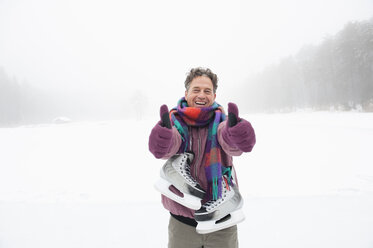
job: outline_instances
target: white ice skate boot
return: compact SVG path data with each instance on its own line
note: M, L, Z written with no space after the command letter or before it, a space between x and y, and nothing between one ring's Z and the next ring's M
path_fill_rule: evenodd
M233 185L232 186L228 185L226 176L223 176L222 185L222 197L217 200L213 201L213 200L206 202L199 210L195 212L195 219L198 224L196 230L198 233L203 234L209 233L224 229L235 225L241 222L245 219L242 209L243 204L243 200L238 190L237 186Z
M177 154L172 157L165 163L160 172L161 177L155 185L155 188L167 197L191 209L196 210L201 208L201 199L203 199L205 195L205 192L191 175L190 170L190 164L194 157L193 153L184 153L182 154ZM183 194L181 196L175 193L170 190L171 184Z

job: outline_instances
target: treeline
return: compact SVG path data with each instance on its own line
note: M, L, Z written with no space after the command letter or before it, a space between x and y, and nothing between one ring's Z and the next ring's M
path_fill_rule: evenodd
M20 112L21 105L20 102L21 96L20 92L20 88L18 84L15 79L11 79L6 75L4 70L0 67L0 125L12 125L17 124L21 117Z
M319 46L306 46L294 56L282 59L278 64L270 66L256 75L252 76L238 94L244 94L245 103L241 105L244 110L252 112L281 112L309 108L316 110L348 110L355 109L373 112L373 19L368 21L354 22L347 23L342 30L335 35L327 37ZM53 93L45 91L25 83L20 83L14 78L9 77L4 69L0 67L0 126L13 126L23 124L50 122L56 117L65 115L74 118L91 118L100 112L105 118L120 117L121 111L114 110L114 106L108 107L98 103L85 106L81 103L80 96L73 98L62 95L58 92Z
M147 101L146 95L141 92L136 92L128 99L113 99L109 92L105 92L98 94L89 94L82 91L50 89L40 88L25 82L21 82L7 75L6 71L0 66L0 127L10 127L22 125L49 123L59 123L69 121L96 121L112 119L124 119L128 118L128 106L135 106L130 109L137 109L132 115L136 115L136 119L142 119L146 112Z
M321 44L314 46L307 46L301 49L296 55L282 59L278 64L268 67L261 72L251 77L245 86L245 109L252 112L281 112L309 108L315 110L347 110L356 109L362 111L373 111L373 17L370 21L350 22L339 32L333 36L326 37Z
M14 126L22 124L30 124L43 122L47 121L50 122L53 115L52 110L53 101L51 96L41 90L26 83L20 83L14 78L10 78L6 73L4 69L0 67L0 126Z

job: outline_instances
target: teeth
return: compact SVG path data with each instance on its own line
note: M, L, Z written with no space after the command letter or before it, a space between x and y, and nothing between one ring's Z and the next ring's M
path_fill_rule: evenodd
M207 103L203 102L196 102L196 104L201 105L205 105Z

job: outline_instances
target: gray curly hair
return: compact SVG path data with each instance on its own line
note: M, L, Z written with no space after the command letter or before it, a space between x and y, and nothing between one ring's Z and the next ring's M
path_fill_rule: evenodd
M213 73L210 69L206 68L198 67L196 68L192 68L188 74L184 84L187 91L188 91L192 80L197 77L201 76L205 76L211 79L213 86L213 90L215 94L218 86L217 84L218 80L217 75Z

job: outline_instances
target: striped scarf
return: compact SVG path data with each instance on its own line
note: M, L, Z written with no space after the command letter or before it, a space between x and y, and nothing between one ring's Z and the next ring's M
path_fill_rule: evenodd
M208 181L208 188L207 192L210 199L216 200L221 197L222 189L221 190L222 178L222 174L224 174L226 169L222 164L221 152L221 148L218 142L217 134L218 126L226 117L221 106L215 102L209 107L199 108L193 107L189 107L184 96L179 101L176 107L170 111L170 119L181 135L182 139L182 143L179 149L178 153L184 153L190 148L188 147L190 138L188 131L188 126L194 126L199 127L208 125L208 133L205 151L205 163L204 165L206 177Z

